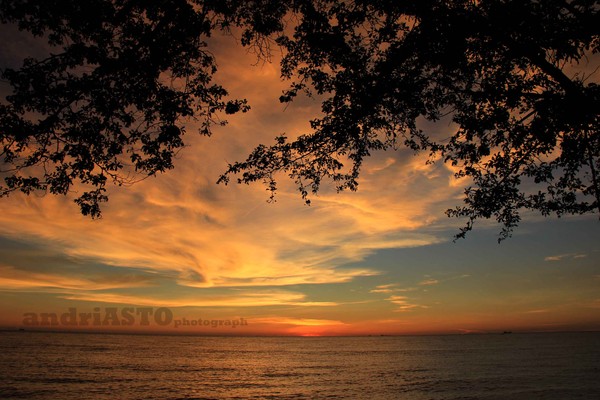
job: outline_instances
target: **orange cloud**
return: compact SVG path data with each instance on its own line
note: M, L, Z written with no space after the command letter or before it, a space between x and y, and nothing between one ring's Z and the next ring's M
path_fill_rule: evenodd
M419 289L414 287L402 288L398 287L397 288L398 284L388 284L384 285L380 285L376 286L376 288L369 291L371 293L388 293L405 292L409 292L419 290Z
M187 147L180 152L173 171L126 188L110 187L110 202L105 206L103 219L94 221L80 215L71 200L77 193L65 197L49 196L44 197L15 195L0 202L0 234L10 237L31 237L60 246L66 255L84 260L95 260L114 267L136 268L170 277L180 285L192 287L249 287L339 283L380 273L376 268L336 268L344 264L360 261L379 249L425 246L445 240L434 235L417 232L417 228L436 223L443 217L444 203L457 192L447 184L449 172L438 166L424 166L425 156L413 157L411 152L377 153L365 164L359 192L335 194L327 184L310 207L304 206L293 184L282 175L276 204L266 204L268 195L260 184L248 186L214 184L229 162L243 159L258 143L271 143L273 137L283 132L293 135L309 130L309 120L319 114L319 102L305 98L285 107L276 101L287 84L279 80L277 67L269 64L257 66L255 57L241 52L234 63L221 65L216 78L225 83L233 97L247 97L253 108L248 114L231 117L228 127L218 128L210 139L192 134L197 129L192 121L187 128ZM215 37L216 48L219 53L232 51L233 41L226 37Z
M271 290L267 291L242 291L232 294L209 295L205 294L201 294L191 297L179 298L173 295L167 299L154 296L147 296L127 295L111 293L88 293L72 292L59 296L65 299L72 300L105 303L112 303L159 307L257 307L279 305L308 306L334 306L338 303L330 302L315 302L305 301L305 295L301 293L277 290Z
M417 308L428 308L428 306L410 303L408 297L404 296L400 296L392 295L387 300L394 304L398 306L394 311L399 312L405 312L410 311Z
M385 285L380 285L376 286L376 288L369 291L371 293L391 293L397 290L397 289L394 288L395 284L387 284Z
M5 289L77 289L84 288L87 290L101 290L121 288L128 288L153 286L154 284L149 278L137 275L127 274L111 277L106 276L86 278L74 277L45 273L41 273L19 270L13 267L0 265L0 288Z

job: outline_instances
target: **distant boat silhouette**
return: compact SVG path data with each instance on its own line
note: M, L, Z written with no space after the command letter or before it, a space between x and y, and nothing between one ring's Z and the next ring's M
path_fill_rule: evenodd
M512 334L512 331L505 331L502 333L503 335L508 334Z

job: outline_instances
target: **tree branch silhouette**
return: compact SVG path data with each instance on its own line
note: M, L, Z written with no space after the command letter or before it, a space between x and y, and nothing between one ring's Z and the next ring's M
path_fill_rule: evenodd
M600 88L593 74L569 74L568 66L597 62L600 49L599 4L592 0L419 0L397 2L384 0L259 0L243 1L163 0L154 2L97 0L85 3L63 0L52 6L31 0L8 0L0 3L0 19L47 41L57 52L42 60L26 59L20 69L3 68L1 78L13 91L0 105L0 129L3 163L10 167L0 193L43 191L64 195L75 183L90 187L78 200L84 214L99 216L108 178L117 181L128 165L144 177L171 169L173 154L184 145L185 118L202 119L201 134L209 135L219 113L245 112L249 107L244 100L227 100L227 89L211 82L217 66L206 39L214 32L241 28L240 42L268 62L274 44L282 50L281 75L291 83L279 100L287 104L303 93L320 97L322 117L310 121L312 130L290 141L284 135L277 135L274 144L258 146L245 161L232 163L218 181L226 184L234 174L238 183L263 181L275 195L277 172L290 176L305 200L326 180L334 181L339 190L357 190L363 161L375 150L394 150L401 144L416 152L424 152L458 168L457 176L471 179L462 205L447 211L447 215L468 219L458 236L463 238L479 219L495 218L503 227L499 239L509 237L525 211L561 215L599 212L600 133L598 127ZM445 139L419 129L419 121L438 122L443 116L459 127ZM181 89L160 80L164 75L186 82Z

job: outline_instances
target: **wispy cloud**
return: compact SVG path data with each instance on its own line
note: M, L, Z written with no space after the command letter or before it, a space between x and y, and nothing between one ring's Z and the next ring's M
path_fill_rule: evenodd
M379 285L369 291L371 293L382 293L386 294L407 292L422 291L427 290L423 287L433 286L441 283L470 277L470 274L464 274L460 275L444 278L433 278L427 274L423 280L419 281L416 286L408 287L402 287L397 283L393 283L389 284Z
M232 293L215 295L201 294L194 296L182 297L172 296L165 298L154 296L144 296L109 293L89 293L73 292L59 296L64 299L102 303L112 303L158 307L256 307L280 305L307 306L334 306L338 303L330 302L313 302L305 300L306 296L301 293L279 290L267 290L265 291L239 291Z
M396 284L386 284L384 285L379 285L374 288L375 289L370 290L370 293L391 293L398 290L395 288Z
M543 314L548 313L552 310L548 309L533 309L535 310L530 310L522 312L525 314Z
M398 296L394 295L386 299L398 307L393 311L400 312L406 312L411 311L415 309L422 308L430 308L424 305L416 304L410 302L408 297L404 296Z
M408 287L404 288L399 288L395 289L395 292L411 292L419 290L419 288L415 287Z
M433 278L429 275L425 275L424 279L418 282L416 286L408 287L401 287L398 283L394 283L379 285L369 291L369 293L381 293L385 294L396 293L408 292L421 291L425 291L425 287L437 285L443 282L453 281L454 280L467 278L471 276L470 274L464 274L443 278Z
M281 192L277 204L267 204L264 188L257 186L217 186L205 177L220 173L219 148L208 146L206 150L194 147L195 153L185 153L172 173L125 189L114 189L102 220L93 221L77 215L77 209L65 198L49 196L43 198L16 196L3 200L2 207L11 208L11 213L0 213L1 233L9 237L31 236L50 243L59 243L66 255L91 260L116 267L139 268L147 271L174 274L179 285L198 287L251 286L276 286L349 282L355 278L376 275L379 271L367 268L337 269L340 265L359 261L380 249L414 247L438 243L440 239L432 235L415 232L414 228L429 223L431 219L422 199L398 202L398 192L377 196L369 187L358 195L354 193L320 196L311 207L303 206L295 193ZM397 191L405 191L399 184Z
M394 283L392 284L378 285L373 289L368 292L373 293L385 293L410 292L418 290L420 289L416 287L399 287L398 288L399 284Z
M116 276L109 276L83 277L24 271L15 268L11 266L0 265L0 289L24 290L35 289L77 289L84 288L87 290L101 290L121 288L132 288L147 287L157 285L151 278L142 275L128 274L123 274Z
M565 259L577 259L586 258L588 254L574 253L567 253L565 254L555 255L544 257L544 261L550 262L555 261L561 261Z
M216 129L211 139L192 134L197 128L192 121L187 125L186 147L178 154L173 171L126 188L110 187L110 202L104 206L104 218L94 221L80 215L71 200L84 189L76 186L67 197L14 195L0 202L0 234L12 238L30 237L58 248L64 255L117 268L136 268L171 279L174 284L188 288L260 287L283 287L292 285L346 283L355 279L380 274L377 268L340 268L346 264L359 262L375 252L384 249L426 246L448 240L431 233L418 232L418 228L446 221L443 211L458 189L448 185L449 170L439 165L425 166L426 155L414 157L410 151L375 153L365 164L359 192L339 193L327 182L310 207L304 205L293 183L282 174L276 204L267 204L268 195L262 185L215 185L217 178L227 167L227 163L243 159L259 143L272 143L273 137L283 132L293 136L310 130L310 120L320 113L319 102L304 98L286 107L277 100L287 84L280 81L276 65L252 66L256 60L252 55L240 55L237 62L221 66L216 78L226 83L233 97L247 97L253 108L249 113L231 117L228 127ZM120 282L94 282L63 270L61 278L34 274L4 277L4 286L39 287L50 285L66 289L87 286L96 289L147 286L147 280ZM127 297L97 295L108 301L130 301ZM72 294L70 298L94 301L93 295ZM228 38L213 38L223 42L218 51L228 51ZM266 302L294 303L276 298ZM260 300L254 298L249 304L258 304ZM412 291L396 287L394 291Z

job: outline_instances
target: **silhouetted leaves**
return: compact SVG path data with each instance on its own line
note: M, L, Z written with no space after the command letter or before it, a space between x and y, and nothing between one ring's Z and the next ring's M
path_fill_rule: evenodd
M468 177L471 183L465 191L464 205L448 211L448 215L468 218L462 237L478 218L494 218L504 226L501 238L507 237L520 220L522 210L537 210L544 215L600 211L600 136L598 129L600 91L595 74L569 72L570 65L596 62L600 43L597 0L414 0L410 1L280 0L236 1L232 0L92 1L59 0L52 2L9 0L0 3L0 21L13 24L47 41L51 47L47 59L26 58L19 69L3 69L2 76L13 91L0 106L0 130L5 176L2 192L46 190L57 194L67 193L75 183L87 188L77 201L85 215L99 216L107 182L129 183L129 171L147 176L172 168L174 155L182 145L186 119L200 120L200 132L209 136L217 112L229 114L249 109L244 100L226 100L227 90L211 82L217 66L206 41L212 31L242 28L241 42L267 60L274 45L285 50L280 73L291 82L279 101L289 102L301 95L320 95L322 116L311 121L312 131L291 140L279 135L274 144L258 146L245 161L232 164L219 181L227 183L233 174L241 184L262 181L275 193L277 172L285 172L295 181L304 199L318 191L324 179L334 180L339 190L357 190L362 162L374 151L407 147L417 152L422 151L455 167L457 177ZM421 121L451 121L459 128L442 138L420 130Z
M5 185L0 187L2 196L18 189L28 194L36 189L62 195L75 188L83 193L76 199L84 215L100 216L99 203L106 201L105 186L110 181L124 185L172 168L174 154L184 145L185 119L199 121L202 134L209 135L211 125L216 121L215 114L221 111L230 114L249 109L244 100L222 101L227 94L224 88L211 82L216 69L215 59L207 48L206 38L223 23L207 5L183 0L157 1L118 1L94 0L82 2L71 0L46 1L6 0L0 4L0 20L4 23L13 23L48 43L48 56L42 59L26 58L19 69L2 69L2 78L13 90L0 105L0 134Z
M426 151L457 168L456 177L469 177L473 185L465 190L465 205L448 211L449 216L467 217L468 223L458 236L462 238L478 218L494 218L504 226L500 239L507 237L518 223L522 209L538 210L544 215L600 211L598 111L600 107L600 89L596 75L567 73L568 65L597 60L600 28L598 2L581 0L497 0L345 1L294 1L289 10L298 22L292 35L281 34L278 41L288 51L282 62L282 74L294 82L280 100L290 102L302 91L324 95L322 106L323 117L312 121L314 131L291 142L279 137L273 146L259 146L246 161L233 164L220 180L227 182L229 175L240 173L239 182L265 181L274 189L274 172L283 171L296 181L303 196L318 190L323 178L330 178L337 182L339 190L356 189L362 161L374 150L391 149L403 144L416 151ZM450 118L459 128L448 137L434 137L419 129L419 120L436 121L442 117Z

